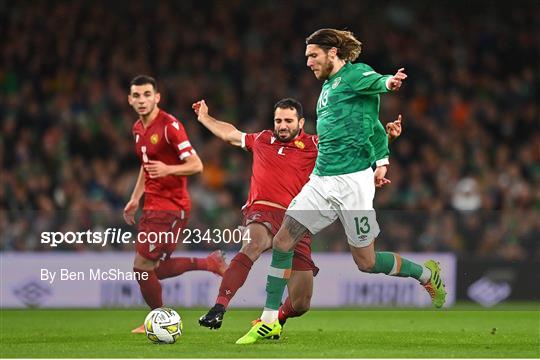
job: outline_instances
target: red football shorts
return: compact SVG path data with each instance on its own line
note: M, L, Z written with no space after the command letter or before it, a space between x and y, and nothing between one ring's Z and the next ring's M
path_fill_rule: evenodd
M147 259L155 261L168 259L176 247L177 233L179 239L183 238L181 232L186 226L189 217L189 213L185 211L173 212L175 211L165 211L145 210L139 222L138 229L138 233L136 245L136 252Z
M275 235L281 226L286 210L262 204L253 204L243 210L243 226L247 226L252 223L259 223L263 225L274 235ZM311 255L311 234L308 232L300 242L296 246L294 250L294 254L292 266L292 270L303 271L312 270L315 277L320 269L314 264Z

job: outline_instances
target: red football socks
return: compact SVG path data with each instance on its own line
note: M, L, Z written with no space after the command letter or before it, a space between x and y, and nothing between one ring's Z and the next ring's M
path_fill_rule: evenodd
M243 285L251 269L253 262L247 255L239 252L231 261L229 267L223 276L216 302L216 304L221 304L226 308L231 300L234 296L239 288Z
M165 261L161 261L159 265L155 270L158 279L164 279L177 276L182 274L185 272L195 270L207 270L207 258L196 258L178 257L176 258L171 258Z
M289 318L301 316L304 313L297 312L292 306L292 304L289 297L287 297L284 303L280 306L278 314L278 318L281 324L282 323L283 323Z
M159 308L163 306L162 299L162 290L161 285L155 271L151 270L150 271L133 268L134 272L138 274L137 278L143 297L145 301L151 309ZM148 275L147 280L143 280L147 277L142 275L147 273Z

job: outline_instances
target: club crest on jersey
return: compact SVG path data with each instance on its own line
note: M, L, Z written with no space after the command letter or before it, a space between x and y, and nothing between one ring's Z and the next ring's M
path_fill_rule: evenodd
M339 84L341 80L341 77L339 77L335 79L331 87L332 87L332 89L338 88L337 87Z
M155 145L156 144L158 143L159 139L159 137L157 133L153 133L155 134L151 135L150 139L151 143Z
M294 143L297 148L303 149L305 148L305 144L300 140L296 140Z

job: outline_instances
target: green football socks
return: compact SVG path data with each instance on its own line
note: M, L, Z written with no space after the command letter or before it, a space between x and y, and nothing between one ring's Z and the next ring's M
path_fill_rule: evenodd
M272 255L272 260L267 279L266 288L267 296L265 308L278 311L284 291L291 273L292 263L294 251L288 251L284 252L273 248Z
M428 269L424 269L424 267L400 256L399 254L391 252L375 252L375 264L370 273L382 273L393 276L406 277L411 277L416 279L423 283L425 283L429 278L430 273Z

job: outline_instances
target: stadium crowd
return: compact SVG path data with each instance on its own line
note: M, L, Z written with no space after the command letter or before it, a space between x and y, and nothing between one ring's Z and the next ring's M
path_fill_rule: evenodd
M384 124L403 113L403 135L391 145L390 185L376 192L376 207L382 232L376 246L399 251L451 251L464 256L518 260L540 257L540 71L540 13L534 1L524 1L511 7L462 2L451 5L433 5L428 2L333 2L338 11L328 11L329 4L321 0L306 2L265 1L137 2L72 1L2 2L0 12L2 43L0 47L0 130L0 251L47 251L51 247L39 243L40 231L81 231L102 226L124 227L121 212L132 190L139 169L130 128L137 118L127 103L128 81L140 72L155 76L162 96L161 107L181 119L206 168L202 174L189 179L193 206L190 228L235 228L241 220L240 209L246 198L250 176L250 155L215 138L197 121L190 107L194 101L205 98L213 115L230 122L244 131L253 132L272 127L272 105L282 97L297 97L304 105L308 132L315 132L315 106L321 85L305 65L304 38L314 30L323 26L351 29L364 44L360 59L384 75L404 66L409 77L400 93L381 96L381 119ZM345 251L347 244L342 235L329 230L313 246L316 251ZM64 250L100 249L86 245L65 245ZM205 243L203 249L219 246Z

